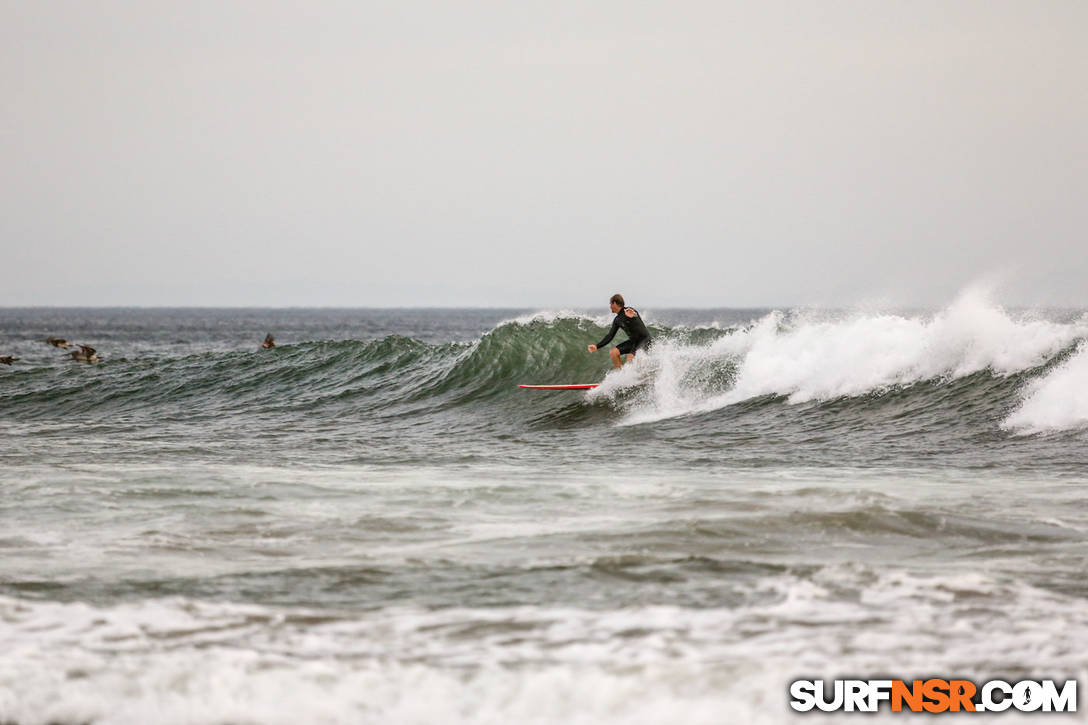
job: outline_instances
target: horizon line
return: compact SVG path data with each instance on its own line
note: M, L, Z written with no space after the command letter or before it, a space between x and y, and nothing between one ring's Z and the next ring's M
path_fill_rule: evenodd
M426 305L416 306L394 305L389 306L369 305L354 306L322 305L309 306L303 305L277 306L255 305L145 305L119 304L92 306L60 305L0 305L0 311L21 310L247 310L277 311L310 310L377 311L416 310L526 311L561 311L567 309L581 311L596 309L600 305L540 305L518 306L474 305L463 306L441 305ZM955 302L950 300L939 304L898 304L862 303L829 305L805 304L743 305L641 306L649 310L682 310L686 311L725 310L739 311L766 310L849 310L873 309L894 310L940 310ZM1003 303L993 301L994 306L1007 309L1033 310L1071 311L1088 309L1088 304L1051 304Z

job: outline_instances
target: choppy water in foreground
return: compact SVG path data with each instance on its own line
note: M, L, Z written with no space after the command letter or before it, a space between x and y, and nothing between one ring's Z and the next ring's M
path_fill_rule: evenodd
M1088 317L1080 311L1010 312L969 294L942 310L909 314L767 310L642 310L658 343L637 365L607 374L607 357L584 350L603 335L607 317L574 312L508 310L0 310L0 351L20 358L0 375L0 723L770 722L789 721L788 682L799 677L923 676L1088 678L1088 446ZM82 366L41 341L51 334L94 346L104 361ZM603 382L595 392L520 391L517 383ZM266 331L276 335L278 348L257 350Z

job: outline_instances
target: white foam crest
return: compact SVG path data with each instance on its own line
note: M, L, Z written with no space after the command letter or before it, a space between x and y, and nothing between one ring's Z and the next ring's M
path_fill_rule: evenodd
M691 332L708 330L713 331L719 331L723 329L720 321L716 320L712 320L711 322L700 324L679 323L673 326L671 330L682 332ZM727 325L725 329L727 329L731 326Z
M928 380L953 379L990 369L996 375L1008 375L1040 365L1084 335L1088 329L1083 323L1058 323L1026 316L1014 317L979 292L970 289L937 314L928 317L891 314L854 313L832 317L804 311L788 315L775 311L748 327L703 346L657 345L643 362L653 369L649 388L631 409L625 423L638 423L712 410L764 395L785 396L790 404L864 395ZM723 369L730 369L730 384L723 390Z
M619 369L615 369L608 372L597 388L589 390L586 394L586 399L590 401L614 398L619 392L633 388L647 381L655 372L646 362L648 354L636 355L634 363L626 363Z
M1082 342L1072 356L1042 378L1031 383L1025 392L1023 403L1002 422L1002 428L1020 434L1042 433L1088 427L1088 342Z
M504 320L497 324L496 328L509 324L526 325L540 322L549 324L564 320L569 320L589 322L601 326L609 326L613 316L609 314L605 315L593 316L567 309L561 310L540 310L513 318Z

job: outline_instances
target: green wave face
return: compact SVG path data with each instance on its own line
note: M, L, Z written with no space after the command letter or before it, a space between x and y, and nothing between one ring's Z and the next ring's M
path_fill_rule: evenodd
M185 410L192 414L257 412L270 409L318 411L327 406L349 405L377 409L422 401L450 405L524 394L515 387L522 382L598 381L609 368L606 354L589 355L584 347L602 331L587 320L565 318L554 321L511 322L500 325L473 342L437 344L395 335L367 341L305 342L262 351L220 352L163 359L109 359L97 366L51 365L19 370L0 379L0 402L8 413L24 418L133 412L145 407L173 413Z
M191 441L196 450L215 453L229 441L268 456L268 441L289 442L293 455L327 459L433 461L442 458L537 455L550 462L561 452L576 461L593 460L617 441L648 460L682 458L709 464L723 460L834 463L850 456L911 460L934 449L972 456L979 443L996 446L1015 434L1001 428L1030 386L1048 377L1078 352L1081 336L1063 329L1027 353L1010 359L1000 339L987 358L976 345L953 339L942 348L945 359L907 342L875 345L846 324L796 321L775 313L737 328L652 326L655 346L634 365L614 372L605 350L590 355L585 347L605 334L601 321L578 316L537 317L500 324L465 342L436 342L393 334L367 340L317 341L283 345L272 350L210 351L201 354L115 355L96 366L32 362L0 374L0 408L10 420L70 434L72 425L103 436L100 440ZM518 384L601 383L597 391L523 391ZM902 319L875 322L898 334L928 334L925 329Z
M436 344L397 335L366 341L319 341L286 345L267 351L221 352L151 360L117 358L96 366L39 367L0 377L0 400L7 412L23 417L133 411L145 407L188 408L192 413L230 411L237 414L269 408L311 410L350 403L377 408L425 402L446 406L507 399L526 400L527 393L516 385L602 382L612 370L605 349L589 355L585 347L603 334L603 328L584 317L502 323L473 342ZM651 330L658 342L640 382L645 386L666 382L697 395L711 396L729 392L748 351L733 354L711 349L738 330L657 328ZM906 385L875 387L856 396L856 405L869 406L868 398L925 380L908 380ZM792 391L784 385L780 390L771 389L734 403L749 407L763 398L787 397ZM1076 344L1063 348L1051 361L1059 362ZM1048 361L1017 374L1041 373ZM678 380L658 380L675 373L680 368ZM544 401L548 396L538 394L533 400Z

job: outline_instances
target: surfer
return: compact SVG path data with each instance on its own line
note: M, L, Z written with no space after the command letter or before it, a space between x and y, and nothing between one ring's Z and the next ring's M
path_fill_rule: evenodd
M273 335L269 332L261 345L262 349L270 349L275 347L275 343Z
M652 341L648 331L639 314L634 308L626 307L622 296L618 293L610 297L610 309L615 315L610 331L597 345L588 345L588 350L591 354L610 342L621 327L627 335L628 339L618 344L610 350L610 357L615 368L620 368L623 362L621 356L626 355L628 363L633 359L636 351L648 349Z
M69 353L74 361L92 364L100 362L100 358L98 357L94 348L80 344L76 345L81 349Z
M9 355L0 355L0 364L8 365L12 365L19 358Z

